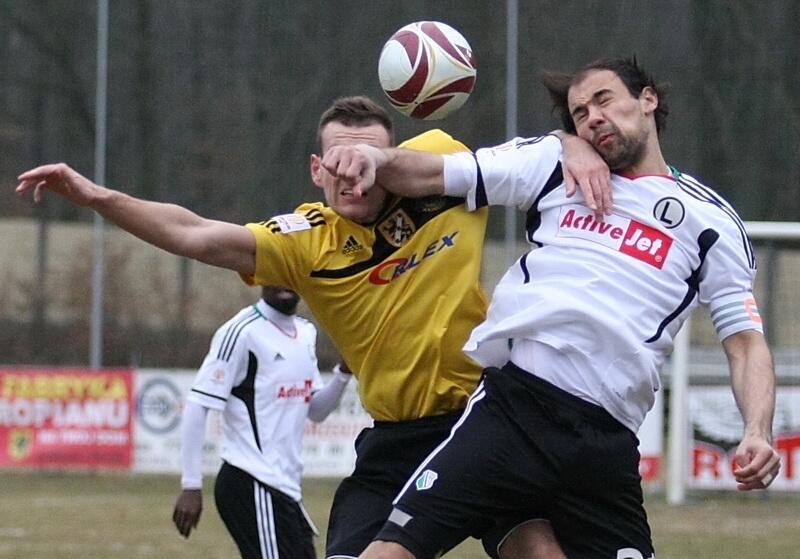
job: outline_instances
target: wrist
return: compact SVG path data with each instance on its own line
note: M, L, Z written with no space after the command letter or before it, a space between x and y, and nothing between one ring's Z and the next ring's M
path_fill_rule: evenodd
M746 425L744 431L744 438L757 438L765 440L771 445L772 443L772 436L771 429L762 427L761 425Z
M115 198L121 196L121 193L99 185L92 185L90 198L87 206L91 209L100 213L109 208L113 203Z

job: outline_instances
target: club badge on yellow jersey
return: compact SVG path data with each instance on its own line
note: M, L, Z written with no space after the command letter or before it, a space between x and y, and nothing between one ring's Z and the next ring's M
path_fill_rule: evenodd
M406 212L402 208L398 208L387 216L377 227L378 230L389 244L398 248L404 245L416 231L416 226Z

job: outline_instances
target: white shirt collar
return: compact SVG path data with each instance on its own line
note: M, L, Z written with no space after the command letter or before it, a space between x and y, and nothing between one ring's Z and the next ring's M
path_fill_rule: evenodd
M295 335L296 333L295 315L287 315L280 312L273 307L266 303L263 299L259 299L254 305L257 310L263 317L276 325L282 330L291 335Z

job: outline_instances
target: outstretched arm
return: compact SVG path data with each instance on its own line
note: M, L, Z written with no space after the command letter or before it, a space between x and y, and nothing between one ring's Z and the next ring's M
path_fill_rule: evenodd
M322 164L329 173L350 183L356 196L364 195L376 182L395 194L410 197L421 197L444 193L443 166L443 155L399 148L378 148L364 144L333 146L327 150L322 160Z
M57 193L76 205L91 208L116 225L147 242L172 253L245 274L254 274L256 245L254 235L244 226L204 218L180 206L143 200L96 184L62 163L38 167L20 175L16 192L22 195L32 190L34 200L39 203L46 189Z
M356 196L360 196L377 183L393 193L408 197L420 197L445 193L445 160L443 155L399 148L379 148L363 144L331 147L322 159L322 164L328 172L350 183ZM568 196L573 196L579 187L588 207L594 210L598 219L611 213L613 202L609 167L587 141L557 130L551 133L560 139L564 150L564 177Z
M737 466L734 472L740 490L760 489L769 485L780 469L780 457L772 445L772 425L775 402L775 378L771 356L763 334L754 330L747 330L729 336L722 341L729 363L733 392L745 424L743 438L737 449L735 458Z

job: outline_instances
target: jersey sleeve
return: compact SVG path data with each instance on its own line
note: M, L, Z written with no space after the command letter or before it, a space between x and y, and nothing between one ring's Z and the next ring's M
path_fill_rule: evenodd
M256 242L255 274L251 275L241 274L242 279L249 285L267 285L274 284L296 289L296 277L303 264L302 253L298 234L311 228L314 223L314 217L300 213L293 213L276 216L267 221L245 225L254 235Z
M561 142L556 136L547 135L533 138L517 138L496 147L479 149L475 154L463 153L444 156L444 190L446 195L464 197L468 208L472 210L489 205L515 206L526 211L535 201L547 184L554 180L561 182L560 161L562 153Z
M707 259L701 270L699 289L700 303L708 306L713 324L720 340L738 332L749 330L763 331L763 324L753 294L753 286L756 270L756 265L752 247L740 220L734 213L723 226L718 227L719 237L708 252Z
M221 327L214 335L208 352L197 374L193 385L186 399L204 407L217 410L223 410L234 386L246 372L246 345L243 340L242 331L248 323L248 317L244 317L238 320L232 320Z

